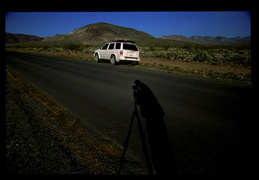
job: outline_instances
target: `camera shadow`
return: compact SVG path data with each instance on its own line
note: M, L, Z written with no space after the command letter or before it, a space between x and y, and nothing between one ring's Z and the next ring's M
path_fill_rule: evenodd
M163 118L165 114L162 108L157 99L149 87L145 84L138 80L136 80L135 83L138 89L137 98L137 103L140 107L140 111L143 118L145 117L148 136L148 140L150 147L151 156L153 164L153 167L157 175L176 175L176 168L175 161L170 142L168 135L166 126Z

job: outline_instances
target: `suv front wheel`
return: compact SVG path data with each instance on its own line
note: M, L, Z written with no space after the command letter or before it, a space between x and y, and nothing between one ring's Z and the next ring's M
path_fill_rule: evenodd
M110 62L112 65L116 65L116 57L113 55L112 54L110 61Z
M96 52L94 59L97 64L99 61L99 57L97 53Z

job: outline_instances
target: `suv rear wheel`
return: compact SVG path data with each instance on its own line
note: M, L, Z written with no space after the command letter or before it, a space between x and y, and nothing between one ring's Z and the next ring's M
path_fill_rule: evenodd
M110 61L110 62L112 65L116 65L116 57L113 55L112 54Z

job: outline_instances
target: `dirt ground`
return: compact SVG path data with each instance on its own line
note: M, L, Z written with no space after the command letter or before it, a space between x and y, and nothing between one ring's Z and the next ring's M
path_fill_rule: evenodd
M152 58L144 57L145 58L141 58L141 65L143 68L147 68L172 73L190 76L192 76L210 79L215 79L217 80L246 85L250 86L251 84L251 68L239 66L223 65L214 65L210 63L202 62L186 62L179 60L168 60L156 58Z
M5 121L6 125L6 173L11 174L88 174L93 175L98 174L107 175L107 174L116 176L123 148L115 144L108 140L101 134L91 128L81 124L80 118L70 112L56 103L47 96L39 91L10 71L6 70L6 117ZM126 169L122 169L121 174L145 174L139 164L126 159L125 162L133 165Z

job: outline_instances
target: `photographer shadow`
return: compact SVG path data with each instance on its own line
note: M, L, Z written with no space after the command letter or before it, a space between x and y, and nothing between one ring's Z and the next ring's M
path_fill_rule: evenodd
M140 107L141 116L146 119L146 124L148 136L148 141L150 146L150 150L153 167L157 175L172 175L176 174L175 160L173 155L171 146L166 127L163 118L165 114L161 106L155 96L151 90L147 85L143 83L136 79L135 84L138 89L137 98L137 103Z

